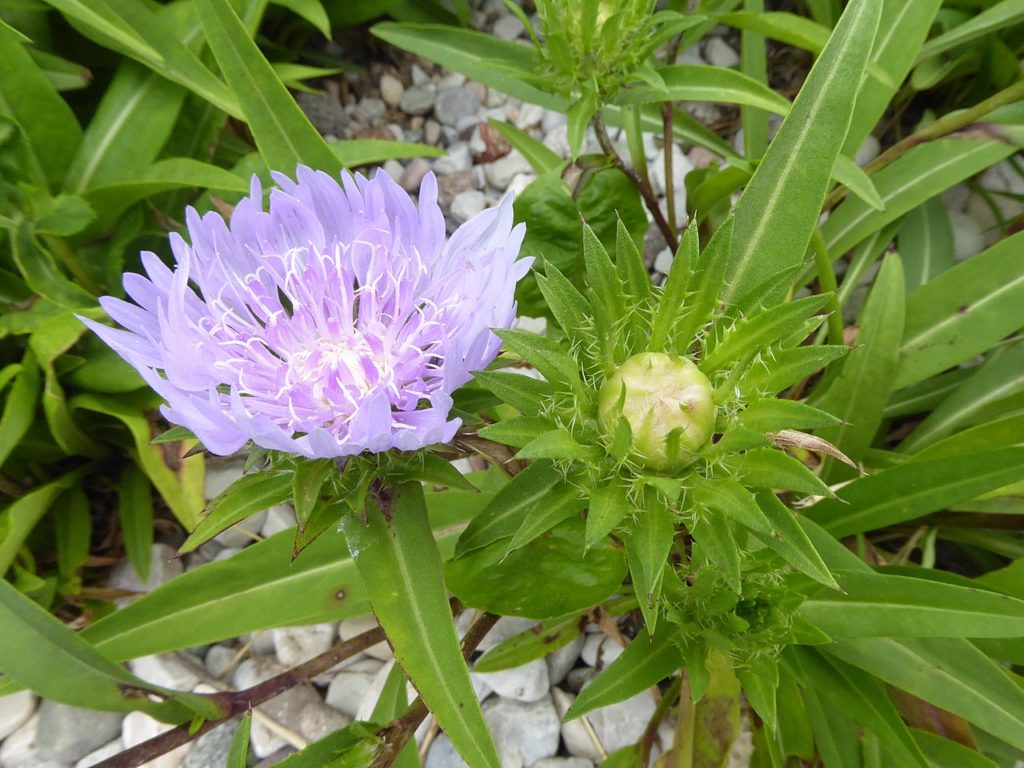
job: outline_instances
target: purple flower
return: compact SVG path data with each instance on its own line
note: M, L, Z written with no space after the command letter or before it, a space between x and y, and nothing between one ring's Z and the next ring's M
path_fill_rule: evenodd
M370 180L344 173L340 183L323 173L299 166L296 182L276 173L268 211L263 211L261 184L254 177L250 195L237 205L228 226L219 215L186 211L191 247L177 234L170 235L176 266L169 270L153 252L141 254L147 275L125 274L123 287L134 303L104 296L100 304L126 331L82 320L138 371L167 404L161 410L169 421L189 428L213 454L230 454L250 441L267 448L314 457L341 457L366 451L411 450L452 439L461 421L449 418L453 391L495 358L501 342L489 329L509 327L515 313L514 290L533 260L517 258L526 228L514 225L511 199L470 219L447 240L434 177L428 173L421 186L418 205L384 172Z

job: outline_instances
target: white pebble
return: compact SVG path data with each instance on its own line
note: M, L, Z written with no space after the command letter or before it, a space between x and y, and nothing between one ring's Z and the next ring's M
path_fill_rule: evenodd
M481 192L477 190L467 190L456 195L452 201L450 208L452 218L456 223L461 224L467 221L471 218L485 209L487 205L487 201L485 195Z

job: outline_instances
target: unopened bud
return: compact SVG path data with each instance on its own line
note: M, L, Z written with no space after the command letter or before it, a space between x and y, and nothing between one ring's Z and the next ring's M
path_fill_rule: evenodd
M620 366L604 383L598 395L599 421L606 434L612 435L621 418L625 418L632 432L632 456L650 468L665 471L679 470L692 462L696 453L710 440L714 427L715 418L711 384L705 375L688 359L661 353L642 353L633 356Z

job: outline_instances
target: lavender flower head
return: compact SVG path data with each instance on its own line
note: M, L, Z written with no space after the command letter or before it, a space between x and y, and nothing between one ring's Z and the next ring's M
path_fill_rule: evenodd
M501 342L489 329L509 327L515 313L514 290L533 260L517 258L526 228L514 225L510 198L468 220L447 240L432 173L423 178L418 207L385 172L371 178L344 173L340 183L323 173L299 166L296 182L276 173L268 211L263 211L261 184L254 177L250 195L236 206L228 226L219 215L186 211L191 245L172 233L173 271L148 251L141 255L148 277L126 273L123 286L134 303L103 297L102 308L127 331L82 320L133 367L167 403L161 410L169 421L189 428L211 452L223 455L239 450L248 440L267 448L314 457L342 457L366 451L411 450L452 439L461 421L449 418L453 391L496 357Z

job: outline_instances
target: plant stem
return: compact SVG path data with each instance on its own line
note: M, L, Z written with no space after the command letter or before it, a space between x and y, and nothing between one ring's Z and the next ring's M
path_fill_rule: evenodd
M830 295L827 306L829 310L828 323L828 336L831 344L840 345L844 344L844 332L842 311L837 292L838 286L826 244L820 229L816 226L812 234L811 243L819 285L822 291L828 291Z
M673 704L678 699L682 684L682 672L671 680L673 681L663 695L649 721L641 738L641 759L640 764L646 766L649 762L650 754L657 736L658 729Z
M96 764L95 768L137 768L172 750L189 742L263 703L303 683L385 639L383 629L375 628L337 645L317 657L243 691L224 693L209 694L209 698L213 700L224 709L225 713L221 718L204 722L199 728L192 730L190 724L186 723Z
M658 227L670 248L674 253L678 246L676 238L661 210L656 197L649 183L645 183L635 169L625 163L613 146L607 132L602 111L598 110L594 115L592 123L598 140L603 150L609 157L616 168L623 172L639 192Z
M678 233L675 206L675 193L673 159L674 142L673 137L673 110L671 102L663 102L661 107L664 131L663 149L664 157L664 169L666 204L669 229L675 239Z
M404 713L378 732L381 742L369 768L390 768L427 714L428 710L421 697L417 698ZM467 661L500 617L491 613L483 613L473 622L462 641L463 656Z

